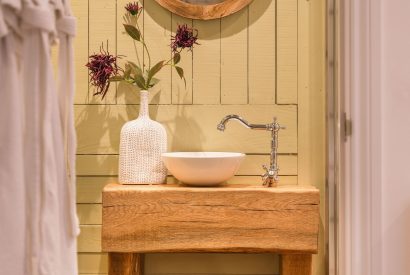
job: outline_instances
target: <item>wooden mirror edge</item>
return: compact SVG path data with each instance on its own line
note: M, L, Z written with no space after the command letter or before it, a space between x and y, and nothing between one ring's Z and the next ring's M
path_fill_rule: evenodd
M196 5L185 2L181 0L155 0L163 7L174 13L183 17L194 19L207 20L216 19L230 15L242 9L251 3L254 0L227 0L221 3L210 5Z

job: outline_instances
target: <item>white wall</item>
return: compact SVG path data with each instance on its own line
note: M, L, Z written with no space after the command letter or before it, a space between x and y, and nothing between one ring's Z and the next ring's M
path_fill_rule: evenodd
M382 87L381 91L382 107L382 239L383 252L382 257L383 275L410 275L410 269L410 28L410 0L383 0L381 12L381 39L382 43L381 74Z

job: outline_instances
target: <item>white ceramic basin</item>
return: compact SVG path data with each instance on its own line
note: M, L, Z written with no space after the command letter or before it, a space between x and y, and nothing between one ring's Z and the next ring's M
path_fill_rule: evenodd
M171 152L167 153L163 153L162 158L169 171L179 180L184 183L189 185L206 186L210 186L217 185L226 181L235 175L239 168L242 161L245 157L245 154L241 153L223 152Z

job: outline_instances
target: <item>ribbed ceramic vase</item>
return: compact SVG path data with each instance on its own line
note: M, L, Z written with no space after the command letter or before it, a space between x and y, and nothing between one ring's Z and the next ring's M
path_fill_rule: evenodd
M159 123L149 118L149 111L148 107L149 95L149 91L140 91L140 109L138 118L128 122L122 127L120 142L119 171L119 182L123 184L158 184L165 183L167 174L167 170L161 159L161 154L167 151L167 137L165 128Z

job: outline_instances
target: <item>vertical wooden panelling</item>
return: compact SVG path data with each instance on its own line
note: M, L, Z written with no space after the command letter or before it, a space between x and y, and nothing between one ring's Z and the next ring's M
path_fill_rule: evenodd
M297 104L297 88L298 84L297 73L298 43L297 36L298 21L297 14L297 0L277 0L277 104Z
M217 20L205 21L194 20L193 26L198 30L200 37L200 46L196 47L194 54L193 67L193 104L219 104L221 99L220 91L221 69L220 35L221 35L220 29L221 25L220 19L215 19Z
M83 175L106 177L118 175L117 162L118 164L118 155L104 156L93 156L88 155L86 156L78 156L77 161L81 166L77 169L78 176L85 176ZM243 163L235 175L242 176L249 176L258 175L262 172L261 165L269 163L269 155L247 155ZM279 175L297 175L297 157L292 155L278 155L278 161L280 164L280 170ZM100 166L99 164L102 160L103 158L108 165Z
M320 191L321 197L320 213L321 221L319 231L319 253L313 256L313 273L319 275L326 275L326 244L325 240L326 228L326 184L326 151L323 146L326 142L326 64L326 28L326 0L312 1L309 8L310 15L310 46L309 50L310 61L309 74L311 86L309 91L311 96L311 113L310 124L312 128L308 130L313 142L310 149L313 153L310 155L315 155L314 161L315 165L310 183L316 185Z
M92 177L86 176L88 177L77 177L77 189L76 187L77 195L77 203L83 203L100 204L102 201L102 191L104 186L108 184L117 182L117 177Z
M315 2L303 0L256 0L247 8L229 17L208 21L185 19L169 13L152 0L140 0L145 9L140 21L153 61L168 60L171 56L170 35L176 31L177 24L191 24L199 33L199 43L192 52L183 51L180 65L185 71L187 87L169 67L165 68L157 75L162 81L151 93L151 103L161 105L149 107L152 117L165 124L168 132L171 150L241 150L251 154L236 176L228 184L260 184L260 165L268 161L269 139L267 134L250 131L233 122L224 134L215 131L215 125L227 112L242 114L251 122L260 123L268 122L274 114L289 128L280 133L280 149L281 185L314 184L323 190L324 138L323 50L324 26L322 21L324 0ZM75 100L77 104L118 104L114 106L76 106L79 157L77 159L78 174L77 189L78 210L82 231L78 245L80 274L105 274L107 270L107 254L100 253L101 191L106 183L115 182L117 173L119 129L125 121L135 118L139 107L123 105L139 103L138 88L119 83L117 94L114 84L104 102L88 93L88 73L84 66L89 53L97 52L102 42L109 40L110 52L126 56L118 63L122 64L128 59L138 64L135 49L141 50L123 31L124 6L129 0L72 0L73 9L79 23L78 33L75 44L76 58L77 91ZM196 274L209 272L213 274L243 273L254 274L277 274L278 261L259 255L253 255L245 260L247 269L234 267L242 260L225 255L201 255L203 262L213 261L212 269L195 264L195 255L190 254L182 256L156 255L147 258L148 265L147 274L167 274L171 272L178 274ZM314 257L315 275L324 273L323 245L319 257ZM185 269L187 257L192 257L191 269ZM297 104L299 106L278 106L274 104ZM174 178L168 176L168 182L175 182ZM322 227L321 246L324 239ZM324 214L324 202L321 209Z
M326 157L324 144L326 143L326 138L325 134L326 126L325 118L326 114L325 103L326 96L325 95L325 35L326 0L312 1L299 0L298 5L298 19L299 23L298 28L298 47L299 51L298 58L298 80L299 84L298 95L298 150L299 154L298 161L298 183L314 185L319 188L321 196L320 215L321 221L319 231L319 253L313 257L313 274L318 275L322 275L326 274L325 270L326 254L325 234L326 208L325 185Z
M248 101L248 65L247 50L248 34L247 30L248 22L248 7L232 15L221 19L221 102L223 104L246 104Z
M192 52L186 49L181 52L181 60L178 66L182 67L184 71L184 75L186 80L186 85L173 68L172 73L172 104L192 104L192 85L193 81L192 74L193 73L192 69L193 63L192 59L194 49ZM174 35L177 29L178 25L186 24L192 28L193 20L185 18L172 14L172 34Z
M81 225L80 228L81 231L79 237L78 235L77 244L77 251L80 252L84 252L88 253L93 252L93 253L97 252L101 252L101 225Z
M80 224L85 225L83 224L92 225L101 225L102 223L102 211L101 204L78 204L77 207L77 212L80 223Z
M323 1L319 1L315 3L315 8L312 8L312 3L299 0L299 76L298 80L301 85L299 85L298 104L298 147L299 155L298 162L299 170L298 168L299 179L301 184L311 184L322 178L324 170L325 160L325 152L322 147L325 140L324 130L325 132L325 80L324 76L325 44L323 33L325 28L323 10L325 6ZM314 74L308 72L315 72Z
M104 49L107 50L107 40L108 42L108 51L115 56L116 52L116 1L110 0L89 0L89 30L90 34L89 39L89 54L100 52L100 47L104 44ZM101 96L92 96L94 88L90 87L89 103L96 104L116 104L116 86L114 82L110 87L105 98L101 102Z
M302 185L305 181L307 184L310 180L310 172L313 171L311 166L313 157L310 148L311 138L308 134L310 128L309 121L311 120L310 116L311 110L310 98L309 67L309 32L310 28L309 11L310 3L304 0L298 0L298 41L299 39L298 47L298 88L298 135L304 137L303 139L299 138L298 143L299 158L298 159L298 169L299 181Z
M248 120L255 123L270 123L275 115L287 129L280 132L280 145L278 149L278 153L297 153L297 106L280 105L263 105L259 106L245 105L163 105L149 107L153 118L165 125L168 132L168 140L169 150L198 151L206 150L211 151L215 150L220 151L227 150L242 151L249 154L256 153L262 154L270 152L269 132L265 131L252 131L235 122L230 122L224 132L217 131L216 125L226 114L237 113L243 116ZM111 106L76 106L75 110L77 114L76 122L79 145L77 151L81 154L94 154L105 155L118 154L120 131L124 122L136 117L136 106L109 105Z
M260 0L254 1L249 5L249 63L249 104L275 104L276 80L276 59L275 54L276 48L275 44L276 28L276 15L275 0Z
M108 272L108 255L105 253L79 253L78 256L78 266L80 275L83 274L107 274Z
M88 102L89 93L88 78L88 73L85 68L88 58L88 40L89 36L88 29L88 18L89 9L88 11L89 0L72 0L72 10L74 15L77 19L77 32L76 36L74 40L74 47L75 53L74 57L75 67L75 78L76 80L75 85L76 89L75 93L74 102L76 104L83 104Z
M133 40L130 36L126 34L123 24L130 24L134 26L138 25L142 32L143 22L143 14L141 14L138 20L136 16L129 16L126 20L123 15L126 13L125 6L130 0L117 0L117 25L116 23L117 31L117 54L122 57L118 60L118 63L122 68L127 60L132 62L142 67L143 56L142 51L142 45L140 42ZM139 90L136 86L124 83L119 83L117 90L117 104L139 104ZM142 0L137 3L142 3Z
M151 62L151 66L153 66L158 62L162 60L168 61L171 57L171 50L170 46L171 40L171 13L168 11L162 8L154 1L150 0L146 0L144 3L144 38L150 53ZM166 65L155 77L161 80L157 85L150 90L150 103L153 104L159 103L164 104L171 104L171 67ZM144 62L149 68L149 61L148 54L144 53Z

